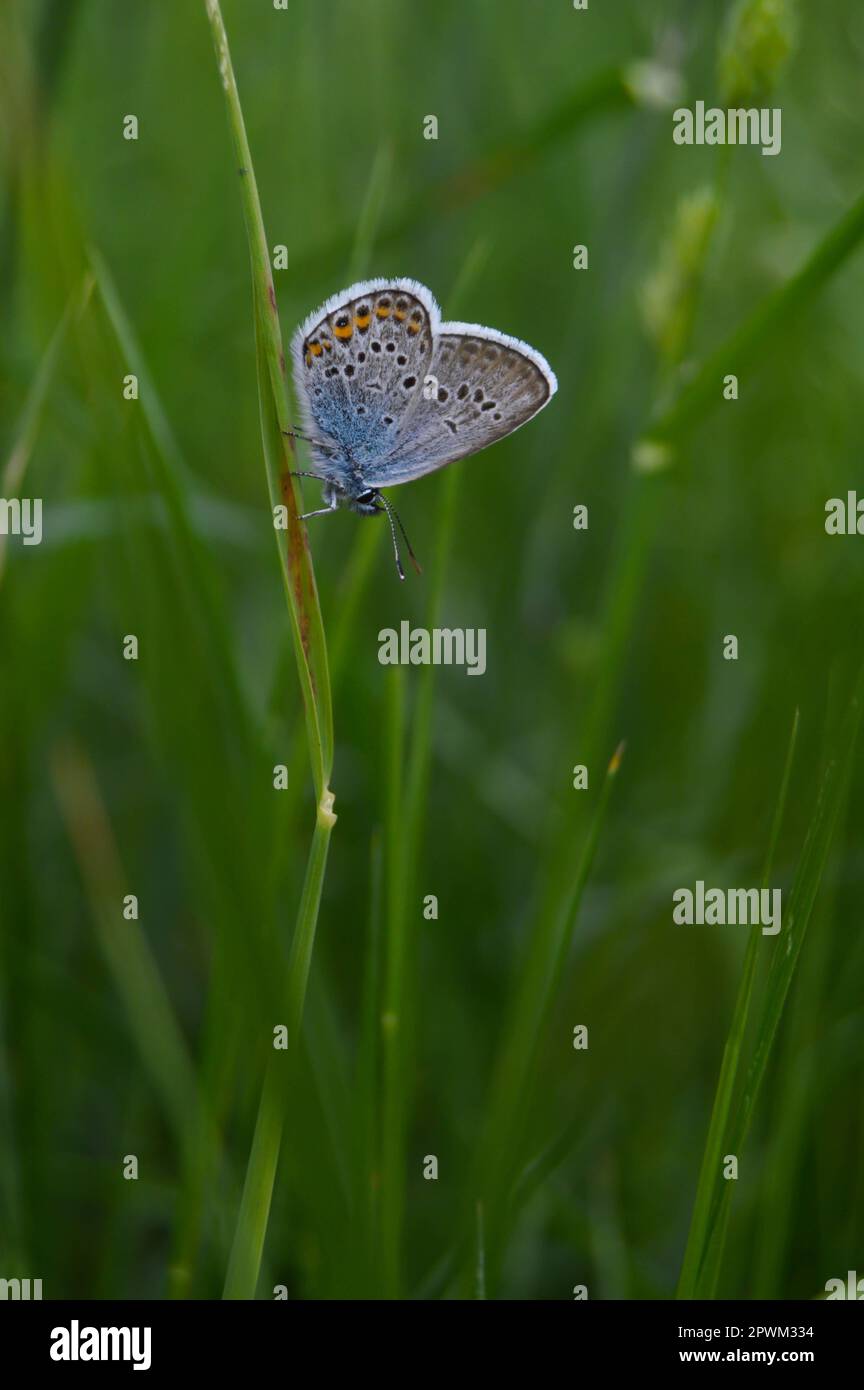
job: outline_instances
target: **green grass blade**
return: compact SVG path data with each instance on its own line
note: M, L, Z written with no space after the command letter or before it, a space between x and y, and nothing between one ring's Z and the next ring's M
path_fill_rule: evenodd
M711 1223L724 1182L722 1175L722 1161L730 1112L750 1010L759 950L766 944L755 929L749 939L730 1029L725 1046L699 1177L696 1195L677 1295L682 1298L694 1298L698 1273L703 1261ZM799 728L799 713L796 709L779 792L772 821L761 885L767 888L787 799Z
M246 1172L239 1213L222 1295L225 1300L247 1300L253 1298L257 1286L282 1138L284 1103L281 1076L275 1059L270 1059L266 1069L251 1150Z
M413 1053L413 1004L416 987L413 968L415 944L411 905L414 901L430 771L437 670L431 663L419 673L415 704L407 740L407 765L404 770L396 766L396 757L402 757L402 736L390 744L387 855L387 922L388 962L386 1014L400 1020L398 1039L391 1027L384 1050L385 1072L383 1111L385 1118L386 1194L383 1204L383 1266L388 1297L395 1297L399 1279L405 1172L402 1151L409 1098L404 1093ZM438 519L425 619L426 630L436 629L441 617L450 549L462 474L456 469L448 469L440 480ZM480 267L488 244L477 240L465 260L451 299L455 306ZM390 687L398 715L393 728L398 732L404 720L402 685Z
M285 433L290 427L286 391L286 365L262 213L227 37L218 0L205 0L240 173L243 210L252 267L256 360L262 440L272 510L283 506L287 517L286 543L279 551L305 711L310 757L317 804L316 822L287 971L288 1069L294 1068L331 834L335 819L330 781L333 756L332 707L326 641L307 537L298 515L296 484L292 476L293 442ZM281 1140L283 1096L274 1053L269 1058L224 1291L225 1298L251 1298L255 1294Z
M380 1063L382 998L381 955L383 904L383 872L381 838L376 832L371 841L369 861L369 898L367 940L364 956L364 972L361 1025L356 1068L356 1093L354 1127L358 1136L357 1199L358 1219L356 1265L358 1273L358 1289L368 1294L375 1286L374 1253L378 1228L379 1115L380 1107L378 1080Z
M493 1083L488 1122L482 1153L482 1180L489 1223L489 1236L498 1258L503 1238L503 1209L516 1174L521 1167L520 1122L537 1049L566 964L584 892L587 885L623 753L622 744L610 760L579 858L568 882L562 899L536 917L507 1023L504 1028Z
M283 432L290 428L286 391L286 364L260 200L225 28L218 0L205 0L239 169L241 195L252 269L257 372L263 444L272 509L284 506L287 513L286 545L279 548L304 704L319 814L332 815L332 798L329 789L333 752L332 709L324 629L306 533L298 517L296 482L292 476L293 443Z
M131 1033L184 1152L190 1156L197 1140L197 1085L192 1061L143 931L138 922L124 920L121 910L127 883L91 765L82 752L71 744L56 748L52 760L53 782L63 817L83 877L101 947L128 1016Z
M732 1121L727 1127L725 1143L720 1135L720 1148L741 1158L817 894L821 884L851 769L861 716L863 684L860 680L839 736L836 751L825 771L819 796L794 881L786 915L784 948L774 954L754 1031L755 1042ZM707 1173L696 1202L699 1210L699 1234L685 1259L678 1297L713 1297L719 1277L734 1183L724 1181L718 1164L713 1173Z
M19 496L35 444L49 391L53 385L72 317L86 310L93 287L92 279L87 276L81 289L73 295L60 320L39 363L28 392L15 435L13 445L0 475L0 489L5 499ZM5 573L8 536L4 529L0 534L0 586Z
M709 412L722 399L718 386L727 371L741 372L773 336L782 342L780 335L793 316L820 291L841 266L858 248L864 236L864 198L863 194L823 238L798 272L763 301L729 338L709 354L681 392L660 414L644 433L642 442L654 445L667 445L678 439L684 431Z
M315 829L289 960L286 991L286 1013L288 1046L285 1051L273 1051L268 1059L264 1083L223 1295L224 1299L248 1299L254 1297L260 1266L280 1148L286 1102L291 1089L293 1070L297 1064L298 1048L309 970L326 867L331 826L320 820Z
M96 247L90 247L89 257L96 286L125 364L138 380L141 411L153 444L152 463L156 488L164 500L170 522L173 550L178 559L178 572L191 590L207 632L207 639L218 659L218 680L213 681L219 700L224 703L226 721L249 735L251 718L239 681L213 565L192 516L192 492L189 471L137 337L107 263Z
M380 1278L383 1297L398 1298L401 1284L401 1244L404 1209L405 1164L406 1056L405 1041L408 926L403 908L403 867L400 852L402 843L405 719L404 668L394 665L387 672L387 789L385 837L385 922L383 1008L381 1019L382 1099L380 1225Z

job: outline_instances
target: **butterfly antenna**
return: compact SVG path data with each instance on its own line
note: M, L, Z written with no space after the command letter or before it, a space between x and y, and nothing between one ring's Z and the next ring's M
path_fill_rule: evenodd
M387 515L390 528L396 566L400 580L404 581L405 576L400 557L396 532L391 507L383 497L379 494L384 509Z
M378 493L387 510L390 518L391 530L393 529L393 519L394 517L405 542L408 553L415 570L418 575L422 574L422 570L414 552L398 512L392 506L383 495ZM394 546L395 544L395 533L394 535Z

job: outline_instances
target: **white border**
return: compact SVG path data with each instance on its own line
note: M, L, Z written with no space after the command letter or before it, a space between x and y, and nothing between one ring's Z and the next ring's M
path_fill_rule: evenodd
M556 375L543 355L525 341L497 330L480 325L460 322L440 322L436 331L440 334L453 334L461 336L471 336L486 340L515 350L536 365L548 382L550 390L548 400L556 393L558 384Z
M408 278L391 278L386 277L358 282L330 296L319 308L307 315L293 335L291 345L292 357L296 359L304 341L309 332L337 309L356 299L387 290L410 293L423 305L429 316L432 332L438 331L441 321L440 308L429 290L418 281Z

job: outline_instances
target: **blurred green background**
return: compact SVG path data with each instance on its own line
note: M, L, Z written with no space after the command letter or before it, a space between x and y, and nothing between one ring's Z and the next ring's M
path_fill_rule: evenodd
M745 1061L772 1040L711 1289L724 1297L813 1297L864 1258L861 788L845 718L859 665L864 540L825 535L824 506L863 476L864 259L860 258L862 6L624 0L575 12L568 0L288 0L226 0L223 7L270 246L288 247L274 280L284 336L327 295L365 275L411 275L431 287L447 317L484 322L538 346L558 373L559 395L534 423L481 455L393 494L425 572L397 582L384 525L345 513L309 523L334 685L336 812L297 1071L291 1089L257 1296L522 1298L672 1298L678 1285L711 1109L750 930L672 926L672 891L700 880L726 888L760 883L796 709L801 721L770 883L798 896L796 966L781 1023L768 976L794 936L761 937ZM0 593L0 1277L43 1278L44 1297L220 1297L315 813L300 700L262 466L249 269L236 167L203 0L13 0L0 14L0 305L0 494L44 499L43 545L5 544ZM782 154L674 145L671 109L697 101L782 107ZM402 621L488 629L487 674L380 667L377 632ZM682 423L662 424L699 366L768 303L754 340L732 347ZM403 999L396 1045L387 1031L391 988ZM603 774L620 739L627 747L613 787ZM818 817L820 785L835 822L830 843ZM722 400L724 373L739 374L739 400ZM138 636L138 662L122 659L125 635ZM274 765L289 766L288 790L273 789ZM573 790L574 765L588 766L589 789ZM123 918L124 895L138 895L138 921ZM136 373L139 400L123 399L124 376ZM438 115L438 141L422 138L426 115ZM588 269L573 269L574 245L588 246Z

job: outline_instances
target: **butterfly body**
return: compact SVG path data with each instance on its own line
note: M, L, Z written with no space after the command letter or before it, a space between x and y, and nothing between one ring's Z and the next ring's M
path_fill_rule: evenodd
M362 281L330 298L301 324L291 341L294 375L304 428L310 442L315 475L324 483L325 512L344 504L362 515L392 510L379 490L413 480L506 436L542 409L558 386L554 374L542 355L523 342L479 325L442 322L439 307L427 287L408 279Z
M378 495L375 490L370 488L358 477L352 474L347 480L343 478L342 483L324 479L323 475L319 473L314 476L321 477L324 482L323 497L327 510L334 510L342 504L361 515L373 515L382 510L382 506L376 500Z

